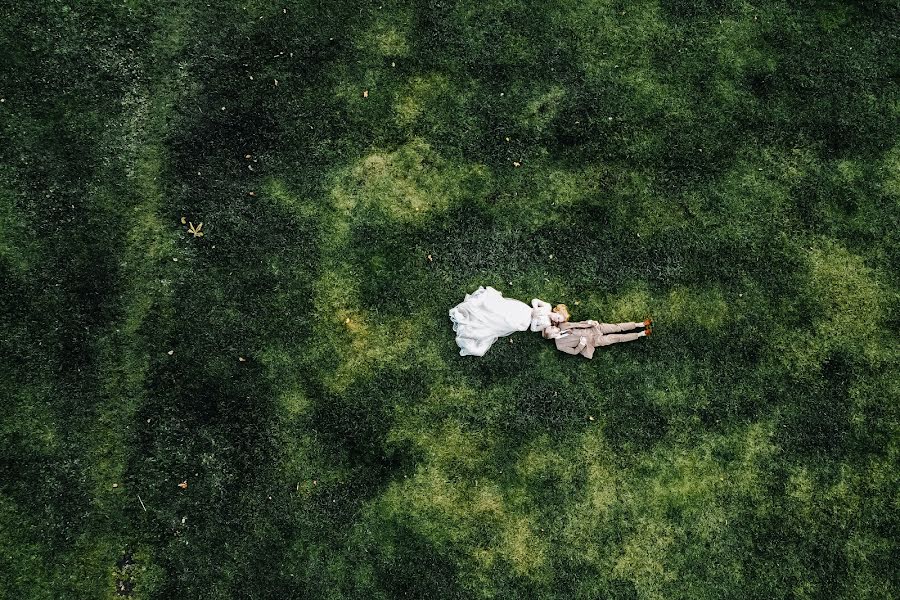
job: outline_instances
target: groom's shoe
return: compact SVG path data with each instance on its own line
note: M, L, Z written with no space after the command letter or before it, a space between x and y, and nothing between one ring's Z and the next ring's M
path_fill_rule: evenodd
M645 336L648 337L651 335L652 331L650 327L647 327L644 332Z
M647 328L651 327L653 323L653 319L651 318L646 318L643 323L645 327L646 328Z

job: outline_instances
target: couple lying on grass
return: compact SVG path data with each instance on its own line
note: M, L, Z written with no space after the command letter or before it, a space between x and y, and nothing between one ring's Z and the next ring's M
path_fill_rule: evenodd
M621 342L632 341L651 334L651 320L613 324L600 323L592 320L569 323L569 313L566 305L560 304L553 308L549 304L538 299L533 299L531 306L515 299L505 298L493 287L481 287L473 293L466 295L465 300L448 312L456 334L456 341L462 356L483 356L496 340L515 332L529 330L542 333L544 338L553 340L559 351L592 359L595 348Z

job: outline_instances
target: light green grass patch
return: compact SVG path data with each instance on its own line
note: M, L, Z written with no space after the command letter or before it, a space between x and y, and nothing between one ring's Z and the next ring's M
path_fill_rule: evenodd
M425 75L418 75L410 78L397 95L394 107L397 121L400 126L409 126L417 122L422 117L448 101L455 101L454 97L459 93L446 75L435 73Z
M487 431L462 425L465 416L489 414L496 403L486 401L471 388L461 385L439 384L432 388L428 396L423 401L412 404L402 403L395 407L393 424L387 436L387 442L392 445L410 444L414 451L430 465L450 474L467 478L478 477L479 471L489 459L494 443Z
M729 307L720 288L716 287L709 287L705 289L683 286L677 286L670 291L663 306L659 310L657 315L660 321L677 325L686 328L703 330L709 334L720 329L725 322L729 312Z
M581 495L568 504L566 508L565 528L562 533L563 539L572 552L596 567L609 569L616 548L595 542L613 527L612 520L622 497L621 474L614 462L614 454L600 428L591 428L582 433L569 450L562 453L567 459L572 470L584 469L585 480Z
M519 119L525 128L536 133L543 131L547 125L553 122L558 115L560 104L566 94L565 89L559 86L552 86L544 91L540 91L525 103L522 113Z
M485 432L466 429L456 419L445 419L438 425L425 420L407 421L392 428L387 440L393 443L400 441L410 442L415 450L431 465L449 474L470 477L477 477L478 470L490 457L488 453L493 445L490 438Z
M880 331L883 317L883 290L881 285L860 257L851 253L841 246L826 240L811 251L809 256L814 294L820 302L821 313L815 316L815 328L817 337L822 338L831 347L842 347L861 350L867 359L877 364L880 354L880 348L876 341Z
M320 208L316 203L297 195L283 178L271 177L266 182L263 189L264 193L260 195L263 201L271 201L277 206L303 220L310 220L322 217Z
M537 581L545 579L547 575L545 571L548 549L529 515L514 508L499 486L488 479L462 481L453 479L442 469L430 466L418 468L415 474L402 482L394 482L379 499L383 513L409 527L440 549L456 554L461 560L460 568L465 577L471 578L466 587L475 590L494 590L496 569L510 568L515 575Z
M882 285L860 257L850 252L835 241L824 238L811 247L806 257L808 268L808 293L815 302L815 313L808 315L813 330L781 330L774 338L774 345L782 361L797 375L816 373L831 353L837 351L862 357L872 365L882 364L886 357L879 342L884 311L884 297Z
M624 291L599 303L597 307L602 317L594 320L609 322L618 322L641 321L653 313L653 307L659 303L652 296L645 283L641 282L633 283L625 286Z
M629 88L633 96L634 105L651 114L657 114L666 119L687 119L693 116L690 103L690 98L675 86L663 80L655 69L649 68L634 68L623 74L623 81ZM630 119L633 115L627 114L609 114L613 118L612 125L620 118Z
M561 24L590 23L591 27L572 27L578 66L590 80L606 78L611 73L622 76L636 68L639 70L651 66L651 48L662 43L671 35L658 3L641 1L622 6L608 0L592 0L568 5L560 18Z
M693 418L696 412L706 407L709 401L703 373L698 373L696 369L685 366L674 367L662 376L660 380L649 386L648 395L654 404L665 410L673 421Z
M679 573L673 566L669 558L675 544L676 533L670 525L651 521L638 523L637 531L625 540L622 552L615 561L612 575L632 582L640 597L649 600L662 600L667 597L665 593L666 586L678 579Z
M736 242L745 243L755 238L776 235L775 228L788 229L794 221L793 204L790 195L791 187L800 183L805 170L811 167L804 160L802 152L796 155L767 149L757 154L750 153L737 162L722 179L719 190L709 207L709 213L723 234Z
M776 61L765 45L761 38L761 29L758 21L746 19L722 19L714 28L712 35L717 56L718 67L726 80L737 81L746 74L751 72L764 73L772 73L777 66Z
M359 378L371 376L376 370L390 366L408 368L413 365L411 352L423 337L421 323L423 317L414 315L410 317L383 319L364 310L356 309L351 306L337 310L325 319L317 321L314 329L321 351L329 353L330 358L337 360L335 368L324 377L325 384L334 392L341 393Z
M397 222L406 224L422 222L433 214L444 212L466 198L469 187L487 178L487 170L479 165L457 165L442 157L425 140L415 139L391 152L378 151L371 153L338 176L331 194L334 207L344 219L361 219L373 213L380 213Z
M308 414L312 406L311 402L305 392L299 388L294 388L283 392L279 396L279 403L283 411L291 417L298 417Z
M886 175L884 181L884 188L886 192L890 197L894 198L896 202L900 203L900 144L897 144L890 150L885 155L880 164L882 172ZM900 107L898 107L898 113L900 113Z
M525 447L520 450L520 457L515 466L516 472L520 479L524 481L537 481L549 477L558 478L562 486L571 486L576 477L579 465L570 460L568 447L558 447L548 435L541 435L529 442Z
M682 569L688 560L682 552L687 540L704 540L710 556L721 556L729 535L728 522L738 518L742 506L765 502L768 477L778 450L772 440L774 424L763 420L723 435L711 434L660 445L636 464L622 468L616 467L614 455L598 430L583 433L580 450L570 460L586 470L587 476L581 497L568 508L565 538L573 553L614 577L631 581L644 597L668 597L670 585L694 574ZM740 566L726 561L720 565L722 572L738 576ZM620 541L597 542L606 538L612 532L626 532Z
M374 54L381 58L404 57L408 55L410 48L408 40L408 32L413 18L410 11L402 10L393 10L376 18L371 26L364 32L354 37L354 44L362 52Z

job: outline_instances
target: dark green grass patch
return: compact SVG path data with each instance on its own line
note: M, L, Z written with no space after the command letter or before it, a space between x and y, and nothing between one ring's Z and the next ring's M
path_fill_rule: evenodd
M900 230L896 3L602 2L526 3L515 0L444 2L84 2L25 3L0 9L0 370L0 598L894 598L900 593L897 542ZM593 361L563 355L531 332L500 340L483 359L459 357L446 311L480 285L492 285L511 297L568 303L575 319L657 320L652 337L598 352Z

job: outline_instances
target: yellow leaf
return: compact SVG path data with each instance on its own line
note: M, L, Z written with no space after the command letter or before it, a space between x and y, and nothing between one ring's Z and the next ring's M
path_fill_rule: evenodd
M203 237L202 229L203 223L201 222L196 226L190 221L188 231L195 237Z

